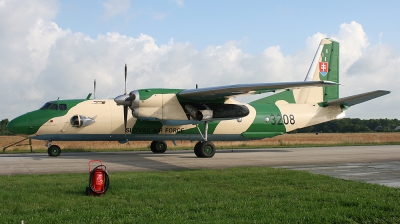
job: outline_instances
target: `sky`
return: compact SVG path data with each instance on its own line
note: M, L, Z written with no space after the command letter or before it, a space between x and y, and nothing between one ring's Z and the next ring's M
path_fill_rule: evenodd
M321 39L327 37L340 42L340 98L375 90L390 90L392 94L351 107L347 112L347 117L364 119L399 118L400 102L399 79L396 72L400 67L400 19L399 15L400 1L282 1L162 0L133 1L125 0L96 0L92 1L70 0L0 0L0 96L2 100L0 107L0 119L12 119L27 112L40 108L45 102L58 99L73 99L84 98L93 91L93 83L96 78L96 98L113 98L124 93L124 64L128 66L127 91L145 88L173 88L188 89L198 87L208 87L234 84L303 81ZM245 98L240 101L251 100Z

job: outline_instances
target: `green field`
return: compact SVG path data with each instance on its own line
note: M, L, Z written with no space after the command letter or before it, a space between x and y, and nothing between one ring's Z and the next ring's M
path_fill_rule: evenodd
M293 171L263 167L256 168L235 168L215 170L170 171L162 172L126 172L110 173L110 187L107 193L100 197L89 197L85 195L85 189L88 184L88 174L21 175L0 176L0 198L1 202L0 223L34 223L400 223L400 189L371 184L347 181L301 171Z

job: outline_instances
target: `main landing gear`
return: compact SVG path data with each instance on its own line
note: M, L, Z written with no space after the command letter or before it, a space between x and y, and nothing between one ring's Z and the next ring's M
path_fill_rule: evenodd
M195 145L194 150L194 152L197 157L202 158L209 158L213 157L216 151L214 144L210 141L200 141Z
M216 150L215 146L211 141L207 141L208 124L207 120L205 123L204 137L199 128L198 125L196 126L201 136L202 140L202 141L197 142L194 148L194 152L197 157L202 158L212 158L215 154ZM163 141L152 141L150 147L152 152L155 153L164 153L167 149L167 144Z
M204 136L203 135L197 124L196 126L202 138L202 141L200 141L195 145L194 150L195 155L200 158L211 158L215 155L216 149L213 143L212 142L207 140L208 126L208 121L205 121Z
M46 145L48 149L48 155L54 157L56 157L60 155L61 153L61 148L57 145L51 145L52 141L48 141L46 144Z
M197 157L202 158L209 158L213 157L216 151L216 149L214 145L211 141L201 141L197 142L194 148L194 152ZM154 153L164 153L167 149L167 144L163 141L152 141L150 147L151 151Z

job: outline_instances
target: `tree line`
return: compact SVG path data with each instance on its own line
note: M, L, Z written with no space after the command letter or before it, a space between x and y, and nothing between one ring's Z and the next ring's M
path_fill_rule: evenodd
M397 119L372 119L364 120L357 118L343 118L345 119L334 120L324 123L318 124L313 126L297 129L291 133L311 133L315 132L316 133L320 132L327 133L351 133L374 132L389 132L400 131L395 128L400 127L400 121Z
M6 127L9 121L8 119L2 119L4 120L0 121L0 135L12 135L12 133L8 131Z
M387 132L400 131L395 127L400 127L400 121L397 119L374 119L364 120L356 118L346 118L338 120L333 120L325 123L319 124L312 126L298 129L290 133L311 133L315 132L334 133L349 133L372 132ZM3 119L0 123L0 135L14 135L8 131L6 127L9 121L8 119Z

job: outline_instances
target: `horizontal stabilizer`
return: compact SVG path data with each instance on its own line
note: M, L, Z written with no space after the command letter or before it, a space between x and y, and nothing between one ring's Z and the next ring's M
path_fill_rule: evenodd
M222 86L205 88L191 89L184 90L178 93L178 96L188 99L197 100L212 100L237 96L241 95L252 94L257 94L261 93L274 92L280 90L298 89L302 88L317 87L334 86L339 84L334 82L328 81L305 81L303 82L292 82L270 83L244 84Z
M329 101L324 104L327 106L345 106L349 107L367 101L390 93L390 91L382 90L378 90L370 92L369 92L351 96L342 98L335 100Z

